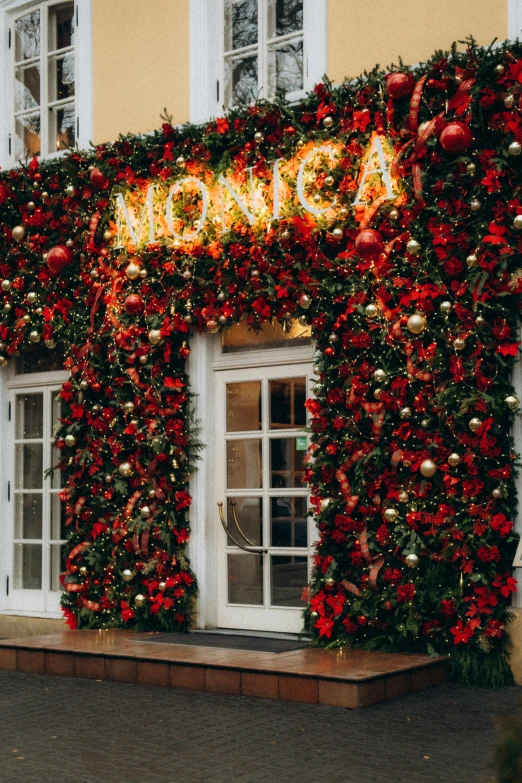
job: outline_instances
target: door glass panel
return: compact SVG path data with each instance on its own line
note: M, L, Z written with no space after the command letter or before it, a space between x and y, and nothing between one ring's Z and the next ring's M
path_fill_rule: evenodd
M303 28L303 0L268 0L268 33L269 37L288 35L294 32L297 32Z
M225 51L229 51L252 45L257 43L258 35L258 0L226 0L225 11Z
M243 440L233 440L227 442L227 487L233 489L254 489L262 487L262 443L261 439L245 439Z
M65 539L65 504L61 502L57 493L51 493L51 539L57 541Z
M227 555L228 563L228 603L235 604L263 605L263 560L261 556L243 553L241 554L231 554Z
M59 579L60 573L64 571L65 567L63 547L57 544L50 545L50 567L49 580L50 578L49 590L54 591L58 591L62 590Z
M40 11L36 10L18 19L15 23L15 58L17 62L39 56L40 52Z
M303 43L300 39L299 41L290 41L275 47L270 47L268 53L268 93L270 97L280 91L285 92L291 92L303 89Z
M42 539L42 493L29 493L17 494L15 495L15 538L20 539Z
M74 6L74 2L67 2L50 9L49 22L49 51L66 48L74 44L74 26L73 22Z
M75 106L73 103L61 107L51 109L49 113L49 153L72 148L75 144Z
M234 498L228 498L228 506L227 523L235 538L242 544L248 546L261 546L263 542L262 529L262 498L258 497L238 497ZM229 538L227 542L228 546L233 546L234 542ZM235 517L234 516L234 502L235 504ZM237 525L235 518L237 516Z
M18 444L15 448L15 489L41 489L43 482L43 444Z
M41 545L35 544L15 544L14 549L15 560L14 565L14 585L15 589L27 589L40 590L42 587L42 549Z
M271 561L271 604L275 606L298 607L304 608L305 604L302 598L303 591L308 581L308 563L306 557L283 556L272 556Z
M306 423L306 411L305 407L306 393L306 378L296 378L294 379L274 380L270 381L270 429L305 427Z
M252 431L257 431L261 429L261 382L259 381L226 384L226 391L227 425L227 432Z
M227 106L235 106L243 104L249 104L257 98L258 92L258 64L257 57L228 58L225 62L225 100Z
M303 471L304 457L307 451L299 449L300 444L298 438L274 438L270 440L270 486L274 488L295 488L305 486L302 475Z
M20 395L16 396L16 405L17 409L15 412L16 421L15 436L17 440L39 439L43 437L43 395L39 393L34 394Z
M26 155L31 156L39 155L41 150L40 137L40 113L36 113L19 116L16 120L15 156L19 159L23 159Z
M74 53L69 53L61 57L54 57L49 60L49 101L55 101L74 96L75 92L75 80L74 57Z
M271 546L276 547L308 547L307 521L307 503L305 497L272 497L271 502Z

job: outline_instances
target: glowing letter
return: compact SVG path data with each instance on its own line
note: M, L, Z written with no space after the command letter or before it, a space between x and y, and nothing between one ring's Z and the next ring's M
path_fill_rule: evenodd
M206 220L208 207L208 198L206 189L204 183L200 180L194 177L186 177L171 187L166 203L166 221L171 232L176 239L183 240L185 236L175 233L172 217L172 199L182 188L185 182L196 182L201 192L202 202L202 209L199 227L192 233L198 234L203 228Z
M228 231L225 224L226 219L225 212L225 203L223 185L234 200L248 220L250 225L254 225L255 219L253 212L249 210L247 206L236 191L232 187L222 174L218 180L221 190L221 200L222 226L221 233L224 233ZM245 170L249 172L250 190L252 209L254 209L254 188L252 171L254 167L249 167Z
M386 189L386 196L385 200L393 200L396 196L393 191L389 170L386 164L381 138L376 135L371 146L368 158L353 205L366 204L361 198L366 180L376 174L380 174ZM378 167L371 168L372 159L377 155L378 163Z
M137 247L146 221L147 213L149 222L149 242L146 244L151 244L155 242L154 235L154 224L153 203L154 185L149 185L145 199L145 203L141 215L138 231L137 233L134 228L122 193L117 193L117 240L118 238L117 249L124 246L121 241L121 217L123 213L125 219L132 243Z
M285 159L277 159L274 161L273 174L273 211L272 220L276 220L280 219L279 208L280 204L279 199L279 163Z
M316 209L307 202L305 197L303 180L304 176L304 171L307 164L311 157L319 153L327 154L332 159L330 160L335 161L335 155L333 150L327 146L323 146L313 150L306 156L302 162L298 172L297 183L297 192L299 200L304 209L317 216L323 214L336 205L336 197L330 205L322 209Z

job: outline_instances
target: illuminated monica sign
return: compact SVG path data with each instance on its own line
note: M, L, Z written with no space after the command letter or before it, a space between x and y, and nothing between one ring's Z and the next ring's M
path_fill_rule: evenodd
M136 248L165 241L193 242L212 225L215 232L221 235L242 224L264 229L282 218L293 215L299 209L318 218L335 209L338 199L332 194L327 204L320 192L328 177L329 170L334 169L342 153L343 145L334 142L315 147L310 142L298 156L289 160L277 159L265 165L252 166L232 174L215 174L199 164L194 164L195 171L171 184L157 181L142 188L117 193L115 197L115 228L117 232L117 249L130 245ZM398 193L389 171L392 156L391 143L376 134L363 158L352 188L356 193L352 206L369 206L378 198L382 201L395 199Z

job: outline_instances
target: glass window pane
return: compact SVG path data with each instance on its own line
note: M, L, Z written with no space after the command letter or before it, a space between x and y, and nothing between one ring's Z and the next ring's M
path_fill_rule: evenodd
M261 429L261 382L258 381L227 384L226 391L227 421L227 432L252 431L256 431Z
M75 146L75 105L73 103L62 107L50 109L49 114L49 153L69 149Z
M256 44L258 36L258 0L226 0L225 9L225 51L229 51L251 45Z
M33 113L35 114L26 115L16 118L15 128L16 132L15 143L15 157L18 159L25 159L25 157L32 157L40 154L41 149L40 134L40 113Z
M305 497L272 497L271 502L271 545L275 547L308 547L307 521L307 505Z
M228 565L228 603L233 604L263 605L263 556L245 554L231 554L227 555Z
M271 561L271 605L304 608L305 602L301 597L308 582L308 565L306 557L281 556L272 556Z
M35 394L17 395L16 400L15 421L16 419L15 434L16 439L38 439L43 437L43 396L40 392Z
M65 504L62 503L57 493L51 493L51 540L59 541L66 539L65 524Z
M258 97L258 64L257 57L252 57L234 58L230 58L225 61L225 103L228 107L252 103Z
M16 544L14 548L14 589L29 589L40 590L42 587L42 549L41 545L35 544Z
M67 2L50 8L49 19L49 51L65 48L74 44L74 24L73 20L74 12L74 2Z
M17 444L15 448L15 489L41 489L43 485L43 444Z
M288 322L286 332L278 322L266 322L259 331L249 329L248 324L243 321L225 330L222 334L222 353L231 353L243 351L264 350L288 346L294 347L311 344L311 326L302 326L296 321Z
M243 440L235 440L227 442L227 487L234 489L254 489L262 487L262 443L260 439L245 439Z
M73 97L75 93L74 55L70 53L62 57L54 57L49 60L49 85L48 96L49 101L55 101Z
M15 538L20 539L42 539L42 493L15 494Z
M60 573L65 572L65 560L64 547L54 544L50 546L50 572L49 576L50 580L49 589L56 592L62 590L59 579Z
M270 440L270 472L271 476L270 483L270 487L277 488L304 487L302 474L303 468L303 462L306 451L297 448L299 444L297 438L287 438L283 439L277 438Z
M19 67L15 69L15 111L17 112L38 107L40 104L40 66L37 64L26 67Z
M305 407L306 393L306 378L296 378L294 379L274 380L270 382L270 428L274 429L296 427L304 427L306 424L306 411Z
M303 0L268 0L268 36L271 38L277 36L283 36L303 29Z
M268 54L268 96L274 95L278 92L288 93L303 89L303 43L301 39L297 41L291 41L283 45L277 47L270 47Z
M227 505L227 524L234 536L241 544L249 546L261 546L263 542L262 529L262 498L256 497L239 497L235 498L228 498ZM234 546L232 539L228 538L227 543L228 546Z
M15 31L14 35L15 41L15 58L17 62L39 56L40 52L40 11L36 10L18 19L15 23Z

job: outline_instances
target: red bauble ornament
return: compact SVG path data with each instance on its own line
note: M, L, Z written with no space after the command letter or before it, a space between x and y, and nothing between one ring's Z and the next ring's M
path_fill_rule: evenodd
M59 275L71 262L73 258L73 255L70 249L64 245L57 245L48 252L46 262L50 273L55 276Z
M394 100L409 96L413 92L415 85L415 79L411 73L392 73L386 79L386 88L390 97Z
M98 190L102 190L107 188L109 184L109 181L102 171L96 167L91 170L90 176L90 181L92 186Z
M144 302L141 296L137 294L130 294L125 300L124 306L126 312L130 315L136 315L142 313L144 309Z
M473 137L472 132L468 125L460 122L451 122L442 131L440 135L440 143L444 150L452 154L459 154L465 152L471 145L473 141Z
M326 355L331 357L332 356L335 354L335 351L333 347L329 346L327 347L326 347L324 352L325 354Z
M9 191L7 187L2 183L0 183L0 205L3 205L7 200L9 196Z
M357 236L355 242L355 249L358 256L365 260L376 259L384 249L384 243L381 234L377 231L373 229L363 229Z

